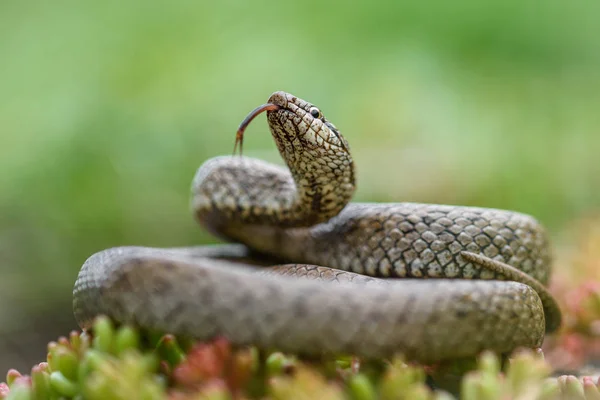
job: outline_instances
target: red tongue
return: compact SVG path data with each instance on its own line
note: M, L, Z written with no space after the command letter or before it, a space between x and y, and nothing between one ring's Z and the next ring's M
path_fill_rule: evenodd
M248 114L245 118L241 123L236 133L236 139L234 147L233 154L235 155L239 143L240 157L242 154L243 138L245 130L252 120L258 115L265 111L272 111L280 109L280 106L272 103L268 103L260 106L256 108Z

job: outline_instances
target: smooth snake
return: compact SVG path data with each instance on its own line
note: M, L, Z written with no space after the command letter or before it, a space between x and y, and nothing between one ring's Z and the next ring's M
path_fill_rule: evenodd
M547 236L539 223L528 215L496 209L410 203L350 203L355 187L354 166L347 141L317 107L290 94L275 91L266 104L254 110L239 127L236 145L242 146L243 130L255 116L266 110L269 128L288 169L239 155L218 157L208 160L198 170L192 182L192 210L197 221L215 235L236 244L164 249L141 247L121 247L104 250L91 256L83 265L74 287L74 314L81 327L88 328L96 315L104 314L116 321L202 340L223 336L236 345L253 345L306 355L351 354L367 358L388 357L399 352L409 359L430 362L472 356L485 349L506 353L518 347L540 347L545 333L557 330L561 318L558 306L545 287L549 279L551 258ZM279 266L259 269L256 255L278 260ZM396 171L388 171L392 185Z

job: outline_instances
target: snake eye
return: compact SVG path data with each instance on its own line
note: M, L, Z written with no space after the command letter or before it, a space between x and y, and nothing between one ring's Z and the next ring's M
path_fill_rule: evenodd
M315 118L316 118L320 119L322 115L321 116L321 111L317 108L315 107L311 107L309 111L311 115Z

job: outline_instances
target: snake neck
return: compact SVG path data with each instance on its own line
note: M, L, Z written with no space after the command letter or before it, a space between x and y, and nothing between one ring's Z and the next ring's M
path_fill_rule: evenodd
M353 162L350 153L332 151L318 147L309 151L294 141L282 141L276 140L277 147L288 167L295 189L293 196L293 205L291 214L298 220L292 226L309 226L326 221L336 215L351 201L355 188L355 182ZM271 124L274 137L278 134Z

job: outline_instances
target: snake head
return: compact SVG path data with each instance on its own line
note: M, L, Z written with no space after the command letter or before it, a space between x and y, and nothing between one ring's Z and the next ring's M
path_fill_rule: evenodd
M279 91L272 94L267 103L255 108L242 122L237 130L234 154L238 148L241 154L245 129L256 116L266 111L270 130L282 157L287 164L295 184L287 187L295 189L290 195L274 194L280 200L285 197L285 206L277 202L280 211L271 213L285 215L279 220L286 220L287 225L306 226L325 221L338 214L351 199L355 189L354 167L348 144L335 126L325 118L320 110L312 104L288 93Z
M269 126L278 146L280 151L284 150L295 155L300 150L322 156L326 153L332 153L339 157L344 153L349 155L349 147L348 143L335 126L327 120L319 108L312 104L291 94L281 91L277 91L270 96L268 103L279 107L267 111Z

